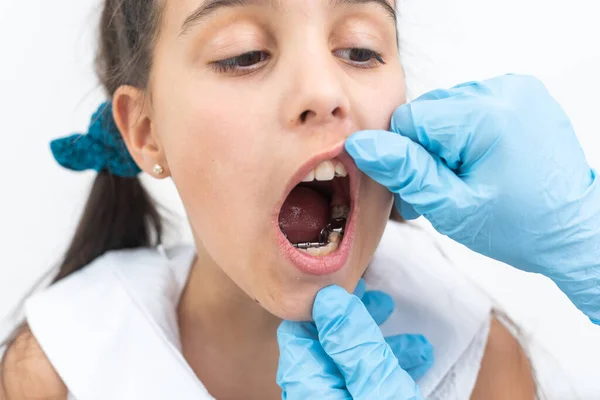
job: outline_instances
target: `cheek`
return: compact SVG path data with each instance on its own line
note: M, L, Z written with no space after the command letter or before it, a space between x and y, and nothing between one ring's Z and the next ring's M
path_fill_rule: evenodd
M268 184L269 178L259 179L270 168L264 165L264 160L268 160L268 132L259 121L244 108L230 103L228 107L218 106L219 102L208 101L200 96L184 96L161 96L163 98L177 99L177 107L167 106L155 119L172 177L184 205L198 245L203 247L217 264L244 289L250 285L248 277L243 279L242 275L258 257L259 244L268 234L271 209L267 200L271 198ZM189 101L179 101L180 97L187 98Z
M360 202L360 218L359 222L360 242L362 246L362 253L366 255L362 263L368 263L375 250L378 245L390 215L393 204L393 195L388 189L380 185L363 174L362 176Z
M162 94L161 98L171 99L175 104L164 105L162 114L157 115L157 128L164 146L168 164L182 199L191 217L202 214L206 222L218 219L223 221L240 219L242 213L256 202L263 189L255 178L262 175L265 169L260 160L264 159L268 134L255 115L251 113L242 101L220 99L219 91L205 88L203 92L188 89L183 92ZM197 217L191 222L199 222Z
M393 196L387 189L371 179L365 174L361 174L361 192L359 201L361 210L358 229L360 249L358 249L357 262L362 264L365 269L380 240L389 218L393 202ZM404 77L399 66L399 71L395 71L382 81L386 83L366 93L361 100L361 116L363 127L367 129L389 129L391 116L395 109L406 102L406 94Z
M374 86L365 91L364 87L360 92L360 96L357 100L357 113L360 115L361 129L388 129L392 115L395 109L406 102L406 89L404 77L401 68L399 67L391 72L383 79L379 79Z

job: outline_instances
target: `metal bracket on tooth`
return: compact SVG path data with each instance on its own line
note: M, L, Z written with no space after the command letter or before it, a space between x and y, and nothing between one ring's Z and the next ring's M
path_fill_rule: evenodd
M316 248L326 246L328 243L328 237L332 232L336 232L343 236L346 222L346 218L336 218L327 225L320 233L319 238L319 242L309 242L293 244L294 247L301 249Z
M307 242L303 243L291 244L296 248L303 249L305 250L309 248L315 248L322 247L327 245L327 240L319 242ZM286 238L288 237L286 233L284 231L283 233ZM322 236L325 229L320 234L322 238Z
M295 248L304 250L312 248L327 246L329 242L329 236L332 232L336 232L343 236L344 236L344 229L346 226L346 218L337 218L332 221L323 229L319 235L319 242L314 242L298 243L294 244Z
M342 236L344 233L346 222L346 218L336 218L325 228L330 232L328 233L335 232L340 233Z
M325 246L327 245L326 241L325 243L313 242L308 242L304 243L301 243L293 244L294 247L299 249L303 249L305 250L309 248L316 248Z
M332 232L336 232L343 236L346 222L346 218L336 218L331 221L320 233L320 241L327 243L329 236Z

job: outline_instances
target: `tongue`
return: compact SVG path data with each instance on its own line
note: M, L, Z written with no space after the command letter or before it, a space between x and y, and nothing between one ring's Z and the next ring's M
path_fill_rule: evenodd
M279 224L283 232L287 235L288 239L291 243L318 242L320 232L327 224L330 218L330 209L329 200L319 192L307 187L295 187L285 201L279 215Z

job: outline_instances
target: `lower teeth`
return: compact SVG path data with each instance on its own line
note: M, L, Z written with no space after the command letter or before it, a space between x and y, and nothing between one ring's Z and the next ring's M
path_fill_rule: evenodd
M298 248L298 250L306 253L312 256L325 256L330 254L338 249L339 243L335 242L330 242L326 245L321 247L312 247L305 249Z
M342 234L335 232L330 232L328 238L328 244L318 243L306 243L298 244L294 245L299 251L304 252L312 256L325 256L337 250L342 238Z

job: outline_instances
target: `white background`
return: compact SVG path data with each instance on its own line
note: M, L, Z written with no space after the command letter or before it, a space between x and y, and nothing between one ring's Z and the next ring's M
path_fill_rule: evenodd
M73 173L59 168L53 160L48 145L51 139L85 129L92 112L103 99L92 69L98 13L97 0L0 0L0 181L0 317L6 315L35 280L58 261L73 232L94 173ZM400 23L402 53L411 95L417 95L429 89L510 72L535 74L542 79L570 116L591 164L600 167L600 39L599 6L597 0L501 0L405 0L402 4ZM547 280L541 277L526 275L473 254L445 239L439 238L457 265L477 281L523 326L549 333L544 337L549 346L561 350L565 339L561 327L575 325L600 339L600 335ZM189 239L181 205L170 182L149 182L156 197L179 216L180 238Z

